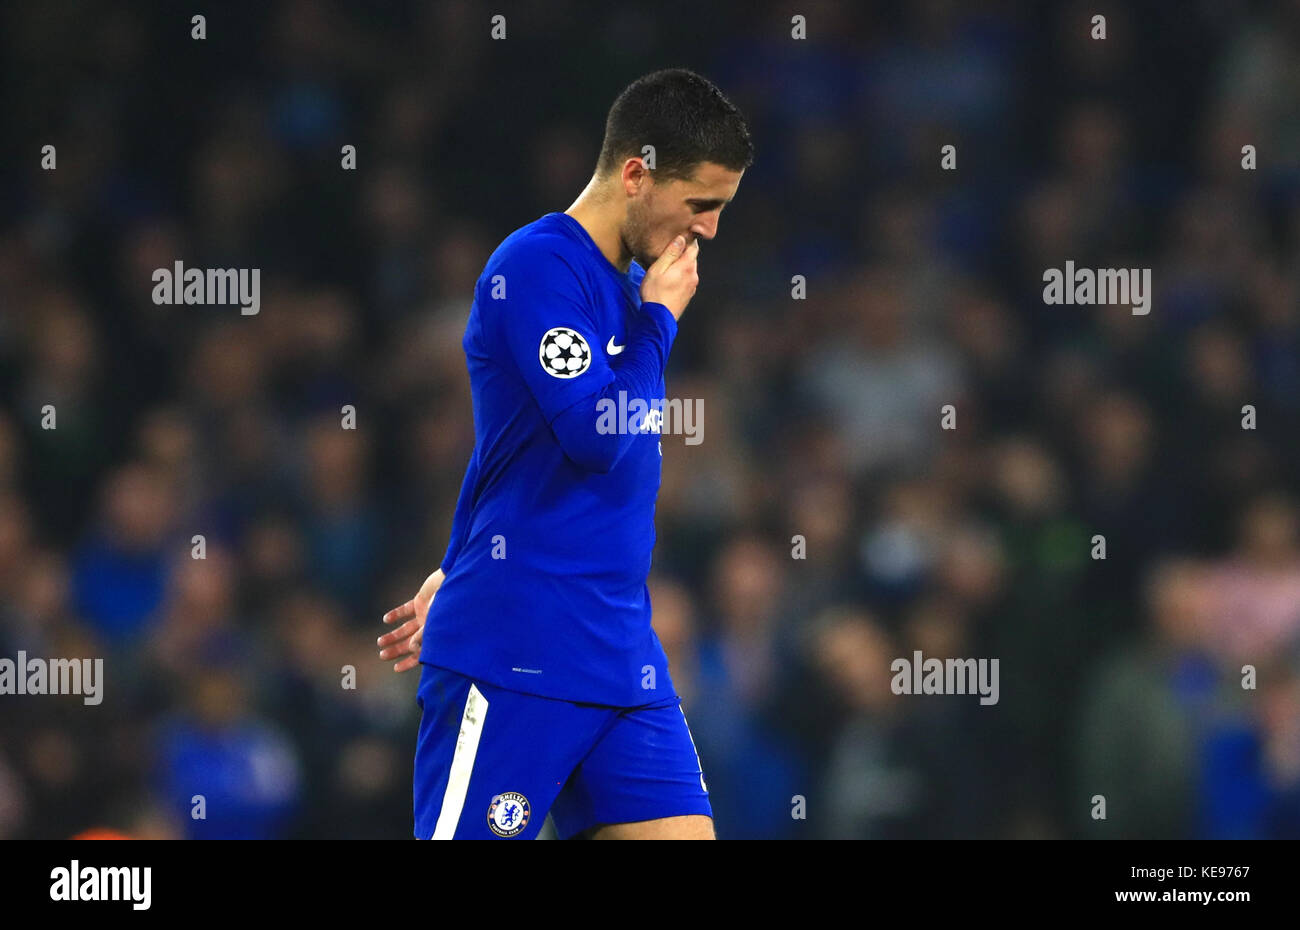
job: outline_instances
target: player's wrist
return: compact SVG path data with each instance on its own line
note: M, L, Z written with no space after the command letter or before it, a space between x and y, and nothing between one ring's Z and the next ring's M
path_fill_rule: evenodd
M643 301L641 305L642 311L662 328L669 342L675 337L678 326L678 318L663 302L653 301Z

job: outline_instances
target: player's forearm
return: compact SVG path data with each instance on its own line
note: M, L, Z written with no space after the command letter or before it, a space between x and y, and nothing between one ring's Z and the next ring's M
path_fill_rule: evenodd
M645 304L628 337L626 346L616 366L610 365L615 377L597 393L561 413L552 423L552 429L566 456L585 470L607 474L624 455L639 434L630 430L606 429L601 425L609 420L601 415L611 402L620 410L620 394L624 405L634 399L642 399L648 403L658 396L672 342L676 334L677 322L663 304Z
M471 507L471 500L477 481L477 455L471 455L458 497L448 547L438 569L444 573L450 571L458 555L468 526Z
M678 329L678 321L664 304L655 302L643 302L629 336L636 339L648 354L653 351L655 381L663 378L669 354ZM640 364L629 358L626 349L618 363L610 366L619 373L628 368L630 363Z

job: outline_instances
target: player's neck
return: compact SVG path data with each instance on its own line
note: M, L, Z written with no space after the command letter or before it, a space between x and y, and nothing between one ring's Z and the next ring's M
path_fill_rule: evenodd
M595 186L597 182L594 177L572 205L564 212L578 222L586 231L601 252L614 267L625 274L630 266L632 256L625 246L620 232L623 221L622 215L616 215L611 203L598 199Z

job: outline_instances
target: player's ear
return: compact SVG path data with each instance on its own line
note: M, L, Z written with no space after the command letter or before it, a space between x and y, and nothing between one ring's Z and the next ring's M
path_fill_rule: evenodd
M632 156L625 161L622 172L622 179L625 190L629 196L635 196L638 191L644 190L653 183L652 174L639 157Z

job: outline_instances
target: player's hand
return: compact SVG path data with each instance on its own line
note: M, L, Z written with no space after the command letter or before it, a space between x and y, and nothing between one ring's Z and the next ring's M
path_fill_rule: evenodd
M697 270L697 258L699 250L699 239L694 239L689 247L685 247L684 236L678 236L646 272L641 285L640 292L642 301L657 302L666 306L677 320L681 317L694 294L699 281Z
M439 568L428 577L413 599L387 612L382 619L382 623L389 624L405 621L399 627L379 637L376 642L380 648L379 657L386 660L402 657L392 666L395 672L404 672L418 665L426 617L432 601L444 578L444 572Z

